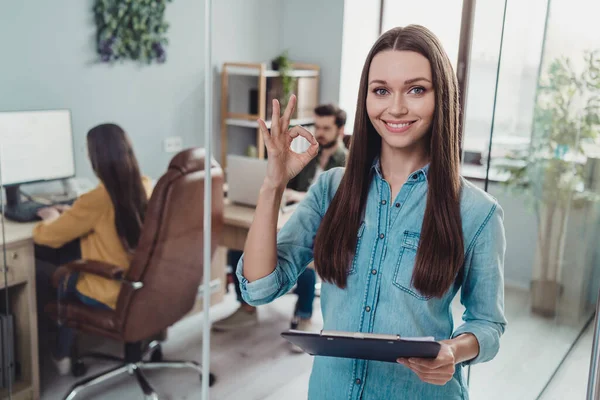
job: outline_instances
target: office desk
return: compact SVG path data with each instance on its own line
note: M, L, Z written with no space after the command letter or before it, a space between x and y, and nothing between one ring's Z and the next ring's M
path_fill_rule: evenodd
M2 313L5 309L4 293L8 290L9 308L14 317L14 323L16 346L16 360L20 363L21 375L12 387L12 399L16 400L33 399L40 399L38 348L38 336L35 279L35 267L34 248L32 238L32 230L35 223L16 223L5 220L5 231L4 242L6 250L6 259L2 256L0 264L0 270L2 274L0 278L0 286ZM8 389L0 390L0 399L8 398ZM6 268L7 279L6 284L3 276Z
M237 205L225 200L224 215L224 226L221 244L223 247L234 250L243 250L248 232L254 217L255 209L252 207ZM284 213L280 213L278 221L277 230L279 231L294 213L291 211Z

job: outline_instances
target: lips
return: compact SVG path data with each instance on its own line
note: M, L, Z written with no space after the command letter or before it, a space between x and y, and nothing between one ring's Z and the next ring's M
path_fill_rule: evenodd
M416 120L410 121L405 120L399 121L386 121L382 120L387 130L392 133L402 133L407 131L413 125Z

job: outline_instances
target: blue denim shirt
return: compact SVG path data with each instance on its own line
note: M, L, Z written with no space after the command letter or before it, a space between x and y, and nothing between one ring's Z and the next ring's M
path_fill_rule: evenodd
M428 166L411 174L394 201L390 204L391 190L376 161L363 220L358 231L357 246L345 289L323 282L321 289L321 305L325 330L353 331L394 334L402 336L434 336L436 340L450 339L464 333L474 333L479 343L480 351L477 357L468 363L473 364L491 360L498 353L500 337L505 330L503 268L505 248L503 212L496 200L464 179L462 183L461 208L465 253L463 274L442 298L426 298L410 285L426 203ZM442 387L422 382L410 369L399 364L317 356L314 361L309 386L309 399L361 399L365 400L386 399L468 399L468 390L462 364L457 364L454 378ZM244 300L253 305L265 304L285 294L292 288L300 274L313 259L313 242L318 228L343 176L344 168L336 168L323 173L277 236L278 263L273 273L252 283L243 277L243 256L238 265L237 271ZM466 309L461 327L455 328L450 305L460 288L461 300Z

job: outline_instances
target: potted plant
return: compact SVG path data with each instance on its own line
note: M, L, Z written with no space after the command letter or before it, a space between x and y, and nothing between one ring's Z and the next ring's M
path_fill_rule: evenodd
M272 60L272 69L278 71L280 74L282 85L282 98L278 100L280 100L282 107L285 107L289 98L293 91L294 79L290 75L292 68L292 63L288 56L288 51L284 50L279 56Z
M505 163L499 162L498 167L500 171L508 172L509 177L506 183L511 190L525 196L534 209L538 224L537 248L533 271L531 307L533 312L550 317L556 315L558 298L561 291L561 279L566 227L570 211L582 208L599 199L586 187L584 173L588 144L597 143L600 136L600 50L584 53L585 66L580 74L575 71L569 59L561 58L552 62L539 86L534 115L533 132L529 151L525 153L508 155Z

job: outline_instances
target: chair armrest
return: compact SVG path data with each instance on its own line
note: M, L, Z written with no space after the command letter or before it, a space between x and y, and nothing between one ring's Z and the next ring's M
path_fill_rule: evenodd
M84 272L89 273L112 280L122 280L125 272L121 267L95 260L79 260L64 265L60 267L54 272L52 280L54 287L57 287L66 275L71 272Z

